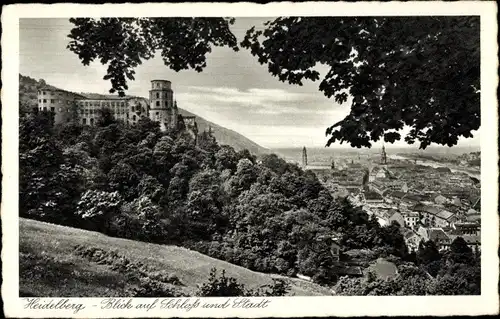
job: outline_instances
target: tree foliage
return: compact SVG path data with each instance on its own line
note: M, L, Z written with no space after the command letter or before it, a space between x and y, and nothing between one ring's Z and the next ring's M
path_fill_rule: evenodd
M20 117L20 216L94 230L113 236L162 244L173 244L189 248L256 271L291 276L301 273L326 286L334 285L338 279L339 267L332 253L331 234L338 234L342 257L347 250L357 249L370 251L373 258L385 256L407 260L405 242L397 225L382 226L359 207L355 207L347 200L335 200L314 174L271 154L259 161L247 151L236 152L232 147L213 144L208 149L195 143L193 138L172 132L162 132L148 121L136 126L128 126L109 117L108 124L91 127L78 124L53 124L49 113L41 112L32 115L27 114ZM453 241L449 252L442 256L433 243L423 243L417 254L417 266L444 283L442 287L432 286L437 294L476 293L480 288L477 270L479 266L478 255L472 253L462 238ZM254 291L243 289L233 280L214 276L204 294L284 295L288 290L286 282L277 282ZM398 281L386 282L374 281L358 292L374 294L421 294L424 285L420 277L410 271ZM160 293L162 287L146 282L144 295ZM452 290L454 280L459 288ZM409 286L414 287L412 291L404 291Z
M70 21L74 26L69 35L70 41L67 48L76 54L84 65L88 65L95 60L99 60L103 64L109 66L103 80L110 80L112 86L110 93L118 92L121 96L128 89L127 80L134 80L135 68L144 61L153 58L155 53L159 51L165 65L176 71L192 68L200 73L206 66L206 55L211 52L212 46L228 46L237 51L237 44L235 36L230 32L229 27L233 20L218 18L101 18L71 18Z
M319 90L341 104L349 101L351 109L347 116L327 129L326 134L330 136L327 146L337 141L350 143L354 147L371 146L371 141L383 140L389 143L401 139L400 131L406 126L411 129L404 140L411 145L418 140L422 149L433 143L451 146L456 145L459 137L472 137L472 132L480 127L480 84L479 17L428 17L337 17L333 18L281 17L266 23L264 30L249 29L241 45L250 50L261 64L267 64L270 73L281 81L299 85L305 80L318 81L321 75L316 67L320 65L329 68L319 84Z

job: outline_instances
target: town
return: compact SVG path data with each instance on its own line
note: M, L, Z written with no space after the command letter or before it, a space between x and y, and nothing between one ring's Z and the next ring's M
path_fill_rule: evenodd
M473 251L479 252L481 245L480 237L481 231L480 201L481 189L479 180L465 172L453 171L446 167L435 167L417 164L415 160L401 158L397 156L388 157L384 145L379 156L358 156L356 160L349 157L332 162L331 167L313 167L309 170L314 171L322 183L337 198L346 198L354 205L360 207L370 216L375 215L382 226L397 222L401 227L409 252L417 252L420 242L432 240L441 251L447 251L455 238L462 237ZM302 165L307 170L307 150L303 148Z

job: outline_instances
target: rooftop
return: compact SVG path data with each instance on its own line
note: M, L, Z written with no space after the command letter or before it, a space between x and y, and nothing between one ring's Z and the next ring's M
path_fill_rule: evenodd
M437 217L447 220L453 216L454 214L452 212L445 210L441 210L437 215L436 213L436 217Z
M449 237L451 240L452 241L459 237L461 237L465 240L467 244L479 244L481 243L481 239L480 236L472 235L450 235Z
M427 230L428 234L429 240L436 241L438 241L449 240L449 236L447 235L446 234L442 228L431 228Z

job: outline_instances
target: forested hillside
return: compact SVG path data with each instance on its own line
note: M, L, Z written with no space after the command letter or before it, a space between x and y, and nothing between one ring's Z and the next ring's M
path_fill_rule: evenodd
M247 150L237 152L231 146L220 146L212 136L201 134L197 143L183 131L160 132L158 124L146 118L131 127L115 121L109 111L103 110L96 127L82 126L74 121L54 126L51 114L46 111L20 116L20 216L75 227L98 231L111 236L162 244L173 244L193 249L208 255L255 271L293 276L299 273L312 277L315 282L328 286L334 285L338 279L338 269L331 253L329 238L338 235L343 252L355 249L369 249L374 258L391 256L402 263L416 259L409 254L397 223L382 228L376 220L344 200L336 201L320 183L314 173L305 171L272 154L263 156L260 162ZM430 260L423 258L422 268L429 262L450 281L448 272L449 262L436 263L439 253ZM460 254L466 254L464 265L478 261L466 247L459 245ZM460 292L477 290L476 277L471 273L464 285L470 287ZM341 287L351 287L350 279L343 279ZM398 291L384 291L390 295Z
M50 113L42 112L21 118L20 129L20 216L100 231L113 236L167 244L179 244L257 271L292 275L299 272L318 277L318 281L333 279L328 260L328 244L319 239L334 232L342 233L342 242L346 248L379 248L391 254L404 255L405 247L401 236L393 238L397 228L381 228L375 220L369 220L367 215L346 202L336 202L311 172L305 172L274 155L266 155L260 164L249 151L237 152L229 146L219 146L214 139L204 135L200 136L198 145L187 135L182 132L161 133L156 123L144 118L135 127L127 127L114 121L109 113L103 115L97 127L83 127L73 122L52 126Z

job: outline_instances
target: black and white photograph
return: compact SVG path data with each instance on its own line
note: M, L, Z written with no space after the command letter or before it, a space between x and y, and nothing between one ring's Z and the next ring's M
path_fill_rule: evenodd
M97 309L128 309L134 298L149 298L158 309L221 308L264 309L278 297L331 297L396 296L486 296L493 281L498 297L497 102L493 94L499 79L483 82L484 62L497 74L496 44L483 41L485 22L480 14L370 14L370 10L356 15L281 14L277 11L255 16L220 13L171 16L135 14L131 6L131 16L107 11L100 15L73 10L63 16L31 16L18 18L18 63L15 70L16 105L2 105L15 111L18 139L13 145L5 132L8 119L3 115L2 149L17 144L15 177L3 162L2 228L15 230L17 255L15 292L25 309L73 309L78 298L101 298ZM5 201L16 202L18 211L5 211ZM16 190L4 185L9 177L18 181ZM15 224L6 225L5 215L15 215Z

